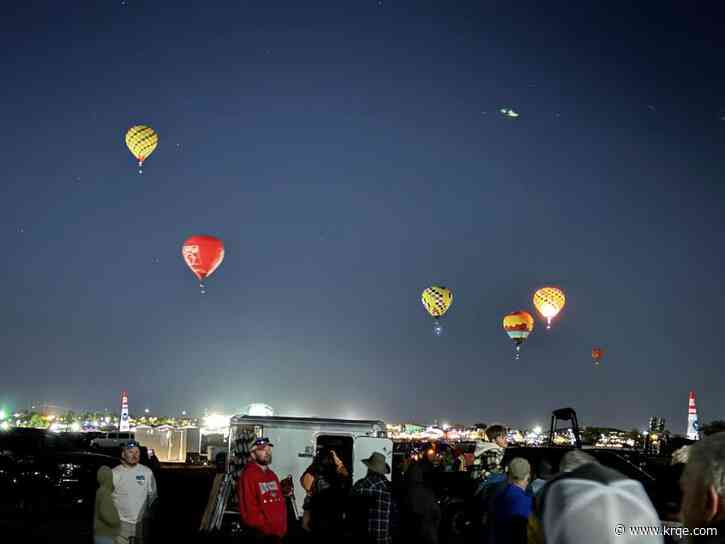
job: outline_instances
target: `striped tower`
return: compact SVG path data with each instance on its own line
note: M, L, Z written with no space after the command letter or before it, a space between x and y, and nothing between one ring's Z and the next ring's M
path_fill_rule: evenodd
M130 429L129 415L128 408L128 394L126 390L121 393L121 415L119 425L119 432L128 432Z
M699 440L699 425L696 408L695 397L695 393L691 391L689 394L688 409L688 421L686 435L687 439L692 440Z

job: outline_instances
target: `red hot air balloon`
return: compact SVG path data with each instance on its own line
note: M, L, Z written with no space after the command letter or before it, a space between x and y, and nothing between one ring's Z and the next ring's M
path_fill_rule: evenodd
M216 237L205 235L196 235L188 238L182 245L182 256L187 265L199 280L202 294L206 293L203 281L213 273L221 264L224 258L224 246L222 241Z
M595 365L599 365L600 362L603 357L604 353L604 352L603 348L597 347L593 347L592 350L592 358L595 364Z

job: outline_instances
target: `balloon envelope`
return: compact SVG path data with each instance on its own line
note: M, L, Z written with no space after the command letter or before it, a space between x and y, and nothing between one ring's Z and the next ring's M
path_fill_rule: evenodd
M453 295L451 290L445 287L439 286L431 286L423 291L421 298L423 305L430 315L435 318L443 316L451 306Z
M182 256L189 267L199 280L202 281L213 273L220 265L224 258L224 246L222 241L216 237L205 235L190 236L183 244L182 249Z
M156 148L158 144L158 134L150 127L142 125L137 125L128 129L125 138L126 145L134 157L142 164L144 160L150 156Z
M594 347L593 349L592 347L592 359L598 364L603 357L604 353L603 349L598 347Z
M534 325L534 320L530 313L523 311L518 311L506 315L503 320L503 328L512 340L519 344L528 338L529 334L533 331Z
M533 298L533 304L542 316L549 321L557 315L565 305L566 299L564 292L560 289L556 287L543 287L535 292Z

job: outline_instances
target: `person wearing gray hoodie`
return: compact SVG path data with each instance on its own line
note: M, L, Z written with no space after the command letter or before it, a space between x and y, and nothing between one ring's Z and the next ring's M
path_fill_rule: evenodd
M95 504L94 527L94 544L113 544L116 536L120 534L121 521L117 510L112 498L112 494L114 490L113 479L113 474L111 468L107 466L101 466L97 473L97 478L99 487L96 493Z

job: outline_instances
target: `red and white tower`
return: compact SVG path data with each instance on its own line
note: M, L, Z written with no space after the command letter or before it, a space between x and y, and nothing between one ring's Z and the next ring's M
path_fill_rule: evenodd
M694 440L699 440L699 425L696 408L695 397L695 393L691 391L689 394L688 411L688 421L686 435L687 439Z
M121 414L119 426L119 432L128 432L130 429L129 415L128 408L128 394L126 390L121 393Z

